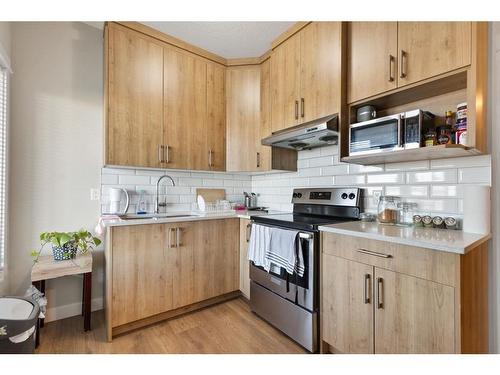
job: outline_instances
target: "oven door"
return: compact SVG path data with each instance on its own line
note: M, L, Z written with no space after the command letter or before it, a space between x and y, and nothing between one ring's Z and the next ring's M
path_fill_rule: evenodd
M402 140L401 123L401 115L397 114L350 125L349 138L349 155L358 155L398 150L401 149Z
M299 236L301 243L303 254L305 269L303 277L298 276L295 272L292 276L283 268L279 268L279 272L267 272L262 267L256 266L250 261L250 279L265 288L310 311L316 311L318 307L318 299L315 294L317 289L318 255L316 254L318 237L314 232L301 232Z

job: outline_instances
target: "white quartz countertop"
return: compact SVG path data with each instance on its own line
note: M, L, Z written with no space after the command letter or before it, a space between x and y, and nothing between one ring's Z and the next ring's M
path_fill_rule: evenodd
M491 234L481 234L469 233L458 230L406 227L391 225L385 225L372 222L353 221L343 223L321 226L318 228L322 231L375 240L387 241L405 245L420 247L429 249L463 254L491 238Z
M206 220L237 218L250 219L251 216L274 214L284 213L279 211L270 211L266 212L258 211L242 211L215 213L185 212L176 212L174 211L167 214L172 216L149 218L139 218L141 217L124 219L119 218L113 219L103 219L102 224L106 227L124 226L135 225L171 223ZM133 215L137 217L141 215Z

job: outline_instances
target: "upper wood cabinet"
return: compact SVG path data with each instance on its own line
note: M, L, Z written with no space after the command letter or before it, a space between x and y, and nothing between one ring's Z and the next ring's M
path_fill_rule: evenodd
M106 59L106 92L105 97L107 108L106 125L105 164L109 165L225 171L225 66L131 29L115 23L108 23L106 27L105 53Z
M398 33L397 35L398 26L397 22L350 22L348 26L348 58L348 101L353 102L374 95L393 89L397 87L397 63L398 49L397 45Z
M340 112L342 85L342 22L313 22L308 25L276 47L271 54L271 113L272 131L274 132L325 116Z
M401 87L424 80L470 65L472 53L472 22L350 22L348 28L348 102L351 103Z
M105 96L107 111L105 116L107 120L105 138L105 164L116 165L146 167L160 167L159 149L162 143L163 135L163 103L163 48L159 43L132 30L114 25L106 29L107 58L105 90L108 94Z
M471 22L398 22L398 44L399 54L398 85L402 86L457 69L471 64L471 51L472 29Z
M165 166L169 168L184 169L195 169L208 170L207 127L207 65L204 60L193 55L179 50L173 48L165 48L164 55L164 117L165 137L164 141L165 149Z

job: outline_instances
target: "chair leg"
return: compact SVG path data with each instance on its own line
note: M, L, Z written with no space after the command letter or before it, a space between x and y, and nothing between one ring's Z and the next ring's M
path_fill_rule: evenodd
M93 273L89 272L84 274L84 282L83 280L84 288L84 301L83 305L84 311L84 330L87 331L91 330L91 301L92 279L92 274Z

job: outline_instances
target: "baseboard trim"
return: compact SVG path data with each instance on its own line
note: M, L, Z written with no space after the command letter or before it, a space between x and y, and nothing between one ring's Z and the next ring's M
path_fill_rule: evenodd
M81 315L82 311L82 302L77 302L79 303L75 303L59 306L48 307L46 313L45 322L49 322L63 319L68 318L74 316ZM104 307L104 301L103 297L93 298L91 304L91 310L93 311L102 310Z

